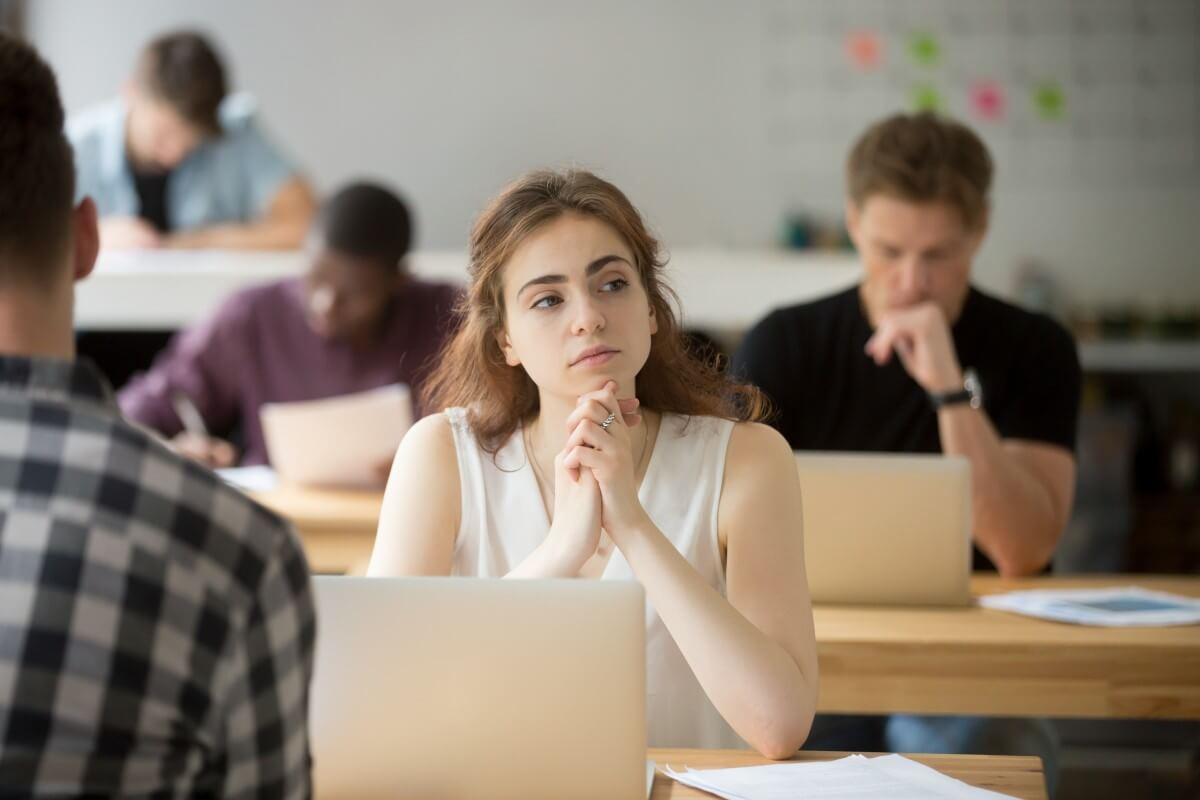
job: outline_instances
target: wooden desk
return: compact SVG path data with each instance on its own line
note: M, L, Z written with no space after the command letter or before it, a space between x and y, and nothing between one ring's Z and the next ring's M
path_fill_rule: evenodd
M926 608L819 606L814 610L821 674L819 709L825 712L866 713L938 713L1096 718L1147 718L1200 719L1200 626L1135 629L1109 629L1067 625L978 608ZM362 572L369 557L381 503L378 493L282 488L256 497L292 520L303 538L313 572ZM1125 576L1045 577L1006 581L994 575L978 574L971 581L975 596L1026 588L1072 588L1133 584L1200 598L1200 577Z
M820 711L855 713L895 712L1099 718L1153 718L1200 719L1200 626L1133 629L1111 629L1055 623L977 607L916 609L824 606L814 609L820 664ZM1028 588L1076 588L1135 584L1147 588L1200 597L1200 578L1151 576L1045 577L1006 581L997 576L980 574L971 579L975 596Z
M382 499L382 493L371 491L332 490L305 488L284 485L271 491L251 493L255 499L291 521L302 540L312 572L331 574L363 574L373 546Z
M912 755L912 759L974 786L1029 800L1046 798L1045 785L1040 760L1034 757L950 755ZM687 766L698 769L708 769L749 766L773 763L750 751L720 750L651 749L647 756L661 766L668 764L677 769ZM653 787L652 800L682 800L686 798L713 798L710 794L679 784L658 772ZM824 761L844 757L845 753L801 752L793 761Z

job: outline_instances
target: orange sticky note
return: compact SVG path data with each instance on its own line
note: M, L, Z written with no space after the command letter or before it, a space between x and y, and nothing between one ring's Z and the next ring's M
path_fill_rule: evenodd
M876 68L881 64L883 56L883 44L879 36L871 31L851 31L845 38L845 51L848 58L853 65L862 70L871 70Z

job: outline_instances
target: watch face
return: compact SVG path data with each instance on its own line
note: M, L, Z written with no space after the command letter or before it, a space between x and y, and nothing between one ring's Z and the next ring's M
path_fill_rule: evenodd
M964 390L969 394L971 407L977 409L982 407L983 403L983 390L977 374L974 369L967 369L964 373Z

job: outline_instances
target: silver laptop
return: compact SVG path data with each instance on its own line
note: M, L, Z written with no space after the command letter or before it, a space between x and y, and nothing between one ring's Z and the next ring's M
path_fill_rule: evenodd
M971 563L971 493L969 463L965 458L928 455L822 453L797 453L803 506L806 565L810 593L815 603L849 604L964 605L970 602L969 582Z
M445 578L364 578L314 577L318 620L315 672L309 709L316 797L395 798L646 798L645 633L643 589L635 582Z

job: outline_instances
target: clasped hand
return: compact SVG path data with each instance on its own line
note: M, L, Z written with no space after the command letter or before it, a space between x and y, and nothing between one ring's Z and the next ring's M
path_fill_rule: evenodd
M563 449L555 458L555 485L554 512L550 538L557 546L560 557L576 571L598 550L602 528L619 546L621 536L645 519L645 512L638 500L631 430L643 423L637 398L617 399L617 382L609 381L602 389L583 395L566 422L568 437Z

